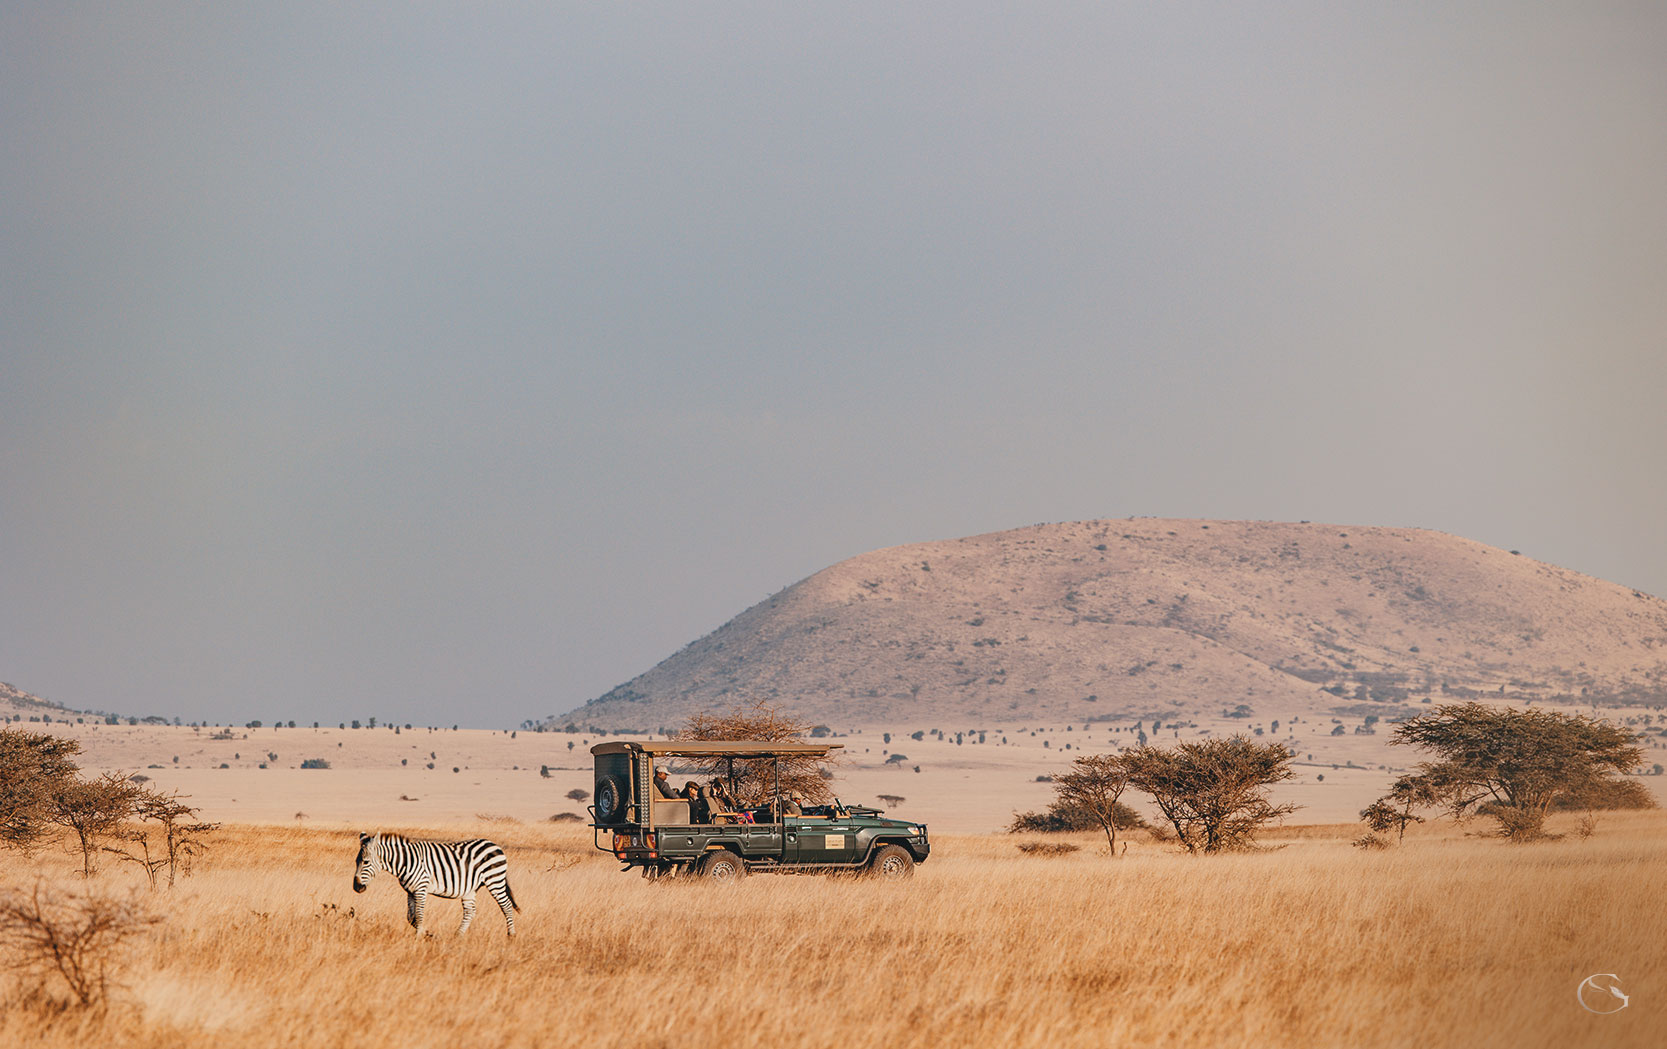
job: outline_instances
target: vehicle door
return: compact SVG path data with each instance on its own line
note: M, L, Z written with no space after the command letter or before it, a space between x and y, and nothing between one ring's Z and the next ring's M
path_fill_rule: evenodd
M848 819L786 816L784 820L787 840L787 853L786 862L800 864L848 864L857 860L854 828Z

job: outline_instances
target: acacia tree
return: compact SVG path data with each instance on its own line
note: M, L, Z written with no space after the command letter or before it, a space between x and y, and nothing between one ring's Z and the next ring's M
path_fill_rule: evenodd
M1416 804L1444 808L1460 820L1479 813L1496 819L1505 838L1522 842L1545 837L1544 822L1548 810L1561 799L1589 798L1615 789L1615 775L1637 767L1644 757L1635 734L1598 718L1543 710L1513 710L1468 703L1442 706L1431 713L1408 720L1396 729L1390 745L1416 746L1435 753L1439 760L1420 763L1414 772L1399 777L1388 796L1412 798Z
M55 785L48 793L46 821L73 833L82 853L84 877L90 877L97 869L95 858L100 850L102 841L114 835L121 825L134 816L137 802L142 793L141 788L119 772L108 772L91 780L77 778Z
M1128 772L1120 756L1088 755L1076 758L1071 771L1055 776L1056 807L1085 814L1106 833L1112 856L1116 857L1116 834L1119 824L1120 796L1129 784Z
M1289 764L1295 755L1280 743L1257 744L1240 734L1228 738L1182 743L1170 749L1141 745L1119 756L1130 785L1151 796L1187 851L1211 853L1252 847L1256 829L1295 810L1295 804L1273 805L1266 796L1273 785L1294 776Z
M80 751L80 744L73 739L9 728L0 730L0 844L27 851L37 845L50 831L51 798L53 793L75 782L78 766L72 757Z
M691 716L682 728L668 737L678 742L713 741L801 742L814 726L781 712L778 708L760 700L722 714L704 710ZM824 774L835 761L834 757L783 756L772 761L737 759L733 763L737 792L742 803L758 804L765 800L775 786L774 776L779 770L781 791L798 793L809 802L822 802L833 798ZM723 757L678 757L708 776L727 776L731 763Z

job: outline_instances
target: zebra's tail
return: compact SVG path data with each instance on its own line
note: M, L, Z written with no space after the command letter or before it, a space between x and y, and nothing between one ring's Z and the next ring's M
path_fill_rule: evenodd
M518 903L515 899L506 875L504 882L505 893L513 909L517 912L521 910Z

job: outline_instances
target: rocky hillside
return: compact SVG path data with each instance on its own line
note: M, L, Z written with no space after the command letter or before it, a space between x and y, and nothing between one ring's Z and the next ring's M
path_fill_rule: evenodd
M986 726L1028 721L1076 721L1247 707L1272 716L1316 712L1344 703L1393 703L1474 695L1580 699L1595 703L1667 702L1667 601L1480 543L1430 531L1314 524L1138 519L1040 525L974 537L878 550L834 565L754 606L639 676L551 722L647 729L678 724L692 712L762 699L832 727L943 718Z
M32 716L38 719L43 715L55 718L75 714L58 704L53 703L23 691L8 683L0 682L0 716L28 718Z

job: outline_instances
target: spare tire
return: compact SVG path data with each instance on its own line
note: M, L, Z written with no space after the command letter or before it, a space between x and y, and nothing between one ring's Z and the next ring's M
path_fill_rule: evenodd
M623 821L625 808L624 801L626 796L623 782L617 775L607 775L598 781L595 792L595 812L599 823L608 825L617 824Z

